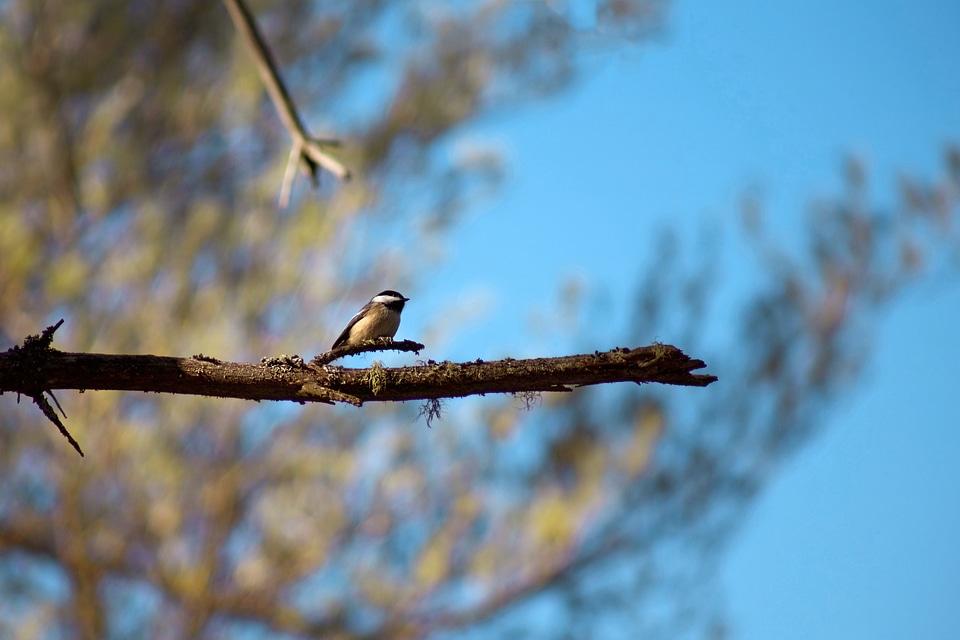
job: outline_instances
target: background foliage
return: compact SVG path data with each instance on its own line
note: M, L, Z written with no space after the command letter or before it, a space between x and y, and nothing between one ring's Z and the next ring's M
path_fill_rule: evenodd
M678 311L688 320L682 349L710 363L724 361L726 376L711 391L617 388L532 399L533 411L517 411L517 400L486 398L477 411L450 410L430 431L414 421L416 407L365 407L362 412L130 394L88 393L61 399L88 457L81 461L34 409L5 396L0 417L0 635L104 637L431 636L487 634L492 625L539 636L580 637L615 620L655 634L722 634L724 627L707 579L712 553L780 460L805 441L839 394L857 380L869 351L864 336L879 309L955 248L960 155L950 148L938 177L902 180L897 207L877 208L862 164L849 159L845 191L811 211L806 252L788 256L764 236L762 203L745 199L742 219L764 277L742 302L741 324L720 344L704 342L717 284L710 260L724 248L664 234L659 254L634 292L635 315L622 344L642 344ZM356 179L307 193L300 182L289 210L275 208L288 142L220 3L70 2L23 0L3 5L0 38L0 339L7 347L63 315L56 346L64 350L188 355L199 352L235 360L324 347L348 310L386 282L405 292L431 265L430 251L477 195L492 192L504 171L497 155L479 146L465 153L449 144L452 130L575 85L582 55L644 45L664 27L667 6L660 2L600 2L595 29L580 30L545 4L498 2L469 5L424 2L256 3L253 7L313 133L344 138L341 155ZM524 624L524 603L560 601L564 614L534 632ZM603 319L570 291L563 318Z

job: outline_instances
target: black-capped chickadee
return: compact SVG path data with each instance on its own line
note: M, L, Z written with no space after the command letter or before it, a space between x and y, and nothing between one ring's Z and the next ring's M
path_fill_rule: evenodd
M394 290L385 290L376 295L353 316L334 343L332 349L345 345L358 345L365 341L385 337L393 338L399 327L402 312L405 302L410 300Z

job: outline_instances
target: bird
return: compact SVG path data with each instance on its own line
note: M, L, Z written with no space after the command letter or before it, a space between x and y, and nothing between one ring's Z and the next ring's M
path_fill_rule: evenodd
M376 295L357 312L351 319L333 344L332 349L347 345L353 346L361 344L365 341L384 337L393 338L399 328L401 313L408 298L393 290L385 290Z

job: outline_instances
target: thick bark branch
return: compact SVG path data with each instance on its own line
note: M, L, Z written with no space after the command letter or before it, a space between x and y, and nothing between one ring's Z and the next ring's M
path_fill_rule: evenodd
M386 368L377 363L365 370L324 364L335 358L365 351L388 350L419 351L424 345L409 341L382 341L322 354L309 364L298 357L269 358L260 363L229 363L201 355L185 358L160 356L65 353L49 347L58 324L0 354L0 392L22 393L36 399L55 389L139 391L262 400L361 404L372 401L432 400L488 393L523 393L570 390L574 387L616 382L657 383L704 387L717 380L716 376L690 373L706 366L701 360L691 359L676 347L660 344L634 349L617 348L610 351L562 357L456 363L431 361L414 366ZM55 421L66 437L74 443L59 421Z
M477 361L461 363L431 361L423 365L388 368L376 365L366 369L291 364L280 360L270 364L223 362L202 356L182 358L164 356L69 353L49 349L40 368L28 378L17 375L14 352L0 353L0 391L33 395L38 388L46 391L56 389L137 391L261 400L284 400L300 402L348 402L359 406L365 402L439 399L480 394L567 391L575 387L615 382L657 383L704 387L716 380L716 376L690 373L705 366L702 361L691 359L674 346L657 345L635 349L617 349L601 353L520 360Z

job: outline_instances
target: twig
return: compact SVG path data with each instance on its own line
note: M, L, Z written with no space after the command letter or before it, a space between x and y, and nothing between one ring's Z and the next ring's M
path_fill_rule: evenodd
M359 345L345 345L318 355L312 359L311 364L316 365L324 365L340 358L361 353L392 350L398 351L413 352L417 354L426 347L423 344L408 340L397 341L387 338L381 338Z
M30 394L33 400L38 406L46 417L57 426L60 432L75 449L82 458L84 454L78 443L69 432L50 404L43 395L43 392L35 394ZM53 397L52 393L49 394Z
M296 175L296 171L299 160L302 153L302 146L295 142L291 147L287 164L285 168L279 199L279 207L285 210L289 202L290 196L292 192L292 186Z
M283 125L291 136L293 145L280 194L280 206L284 208L289 201L293 178L290 164L299 164L305 174L309 176L315 187L318 183L317 167L322 167L342 180L348 180L351 174L344 165L324 151L324 147L339 146L339 141L313 138L307 132L279 72L279 67L257 27L253 16L241 0L223 0L237 31L246 43Z

